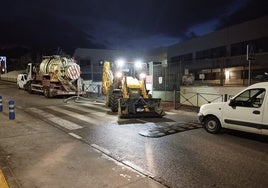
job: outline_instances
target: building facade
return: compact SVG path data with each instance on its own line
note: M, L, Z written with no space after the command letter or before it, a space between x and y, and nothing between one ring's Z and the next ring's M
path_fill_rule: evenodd
M170 80L181 85L218 85L222 86L229 85L248 85L250 80L250 83L267 80L268 66L268 16L261 18L223 29L201 37L194 38L190 40L170 46L167 50L168 68L167 80ZM247 58L247 46L249 46L249 54L250 62Z
M236 86L243 87L255 82L268 81L268 16L267 16L225 28L203 36L194 38L168 47L148 52L140 52L116 50L86 49L79 48L75 50L74 56L81 67L83 80L92 80L92 82L100 82L102 75L102 67L98 65L100 60L114 61L119 58L124 58L128 60L141 59L149 63L149 73L152 77L151 89L154 97L158 97L171 99L174 90L180 90L182 87L197 86ZM247 58L247 51L249 51L250 62ZM249 50L246 49L249 45Z

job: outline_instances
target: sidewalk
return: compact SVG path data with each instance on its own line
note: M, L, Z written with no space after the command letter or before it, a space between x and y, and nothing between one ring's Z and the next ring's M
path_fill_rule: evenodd
M107 187L111 188L116 187L138 188L142 187L155 188L162 188L164 186L153 180L99 152L91 146L83 142L40 120L33 117L19 109L16 109L15 120L9 120L8 112L5 108L0 114L0 167L10 188L27 188L36 187L40 188L69 187L92 187L96 188L103 187ZM0 187L4 185L2 180Z

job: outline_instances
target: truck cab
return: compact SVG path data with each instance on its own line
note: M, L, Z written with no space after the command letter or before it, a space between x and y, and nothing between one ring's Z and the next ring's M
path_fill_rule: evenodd
M25 73L21 73L23 74L18 74L17 79L17 85L19 89L25 89L25 85L27 82L27 74Z
M243 90L226 102L213 103L207 104L201 106L198 114L198 118L201 123L207 132L216 134L220 132L221 128L225 128L258 134L268 135L268 92L268 82L262 82L260 83L254 84Z

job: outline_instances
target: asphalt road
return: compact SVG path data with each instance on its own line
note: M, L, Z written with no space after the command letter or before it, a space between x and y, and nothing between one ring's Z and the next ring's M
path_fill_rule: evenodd
M118 119L117 115L112 113L101 103L90 101L80 101L79 103L72 101L64 103L62 98L47 99L41 95L32 95L22 90L18 90L14 84L5 83L1 83L0 88L0 94L3 98L4 103L11 99L15 100L16 107L37 118L43 119L47 123L58 128L67 134L72 134L82 141L87 143L100 151L150 177L156 181L168 187L268 187L268 138L263 136L249 134L233 131L224 130L222 134L216 135L209 134L199 127L196 121L196 113L176 110L169 111L164 118L150 118ZM67 127L61 124L69 125Z

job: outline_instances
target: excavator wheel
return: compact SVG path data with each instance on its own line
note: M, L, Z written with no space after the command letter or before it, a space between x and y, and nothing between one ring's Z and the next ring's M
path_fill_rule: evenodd
M110 103L112 112L118 112L118 99L115 95L111 95L110 98Z

